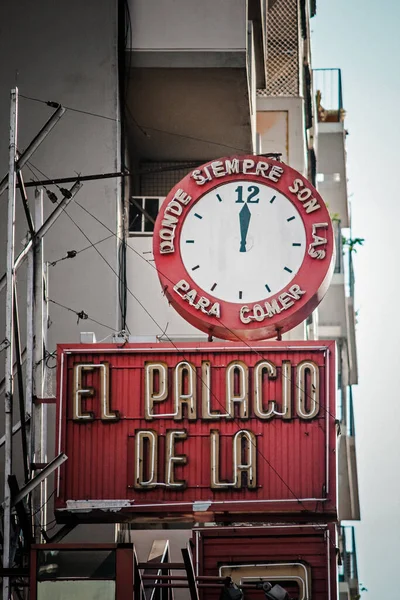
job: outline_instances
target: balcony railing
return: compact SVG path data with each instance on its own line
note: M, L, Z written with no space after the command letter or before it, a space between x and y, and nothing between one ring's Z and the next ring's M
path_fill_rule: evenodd
M313 73L314 89L316 90L318 117L318 121L323 122L340 122L344 120L345 112L343 108L343 101L341 75L341 69L333 68L335 69L314 69Z
M336 252L336 256L334 272L335 274L344 273L343 256L343 242L341 224L340 220L333 218L332 223L334 232Z
M339 581L348 582L351 587L358 584L358 574L357 559L355 535L354 527L350 526L340 526L340 544L342 563L339 567Z

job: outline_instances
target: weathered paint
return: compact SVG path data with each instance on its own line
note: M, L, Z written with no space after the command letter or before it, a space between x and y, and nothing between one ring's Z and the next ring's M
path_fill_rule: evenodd
M279 572L282 577L280 584L285 586L285 574L289 586L293 584L293 573L297 573L298 577L297 585L301 585L303 579L309 595L289 595L294 598L311 598L315 600L335 600L337 596L337 576L336 533L334 524L314 524L303 525L283 525L259 527L211 527L194 529L193 538L196 554L196 576L225 575L232 569L231 575L234 581L245 583L249 581L250 565L254 567L254 572L267 581L276 582L277 576L273 574ZM246 590L246 596L249 600L264 597L263 592L259 591ZM219 591L210 589L202 598L209 600L219 597Z
M57 421L56 453L65 452L69 459L60 469L56 478L56 515L62 522L74 516L83 521L120 521L133 518L148 519L211 521L264 520L267 512L270 519L296 516L303 519L311 512L325 519L336 519L335 356L334 342L271 342L248 345L229 343L167 344L84 345L60 346L58 356ZM196 367L197 419L188 420L185 406L181 421L170 417L146 420L144 409L144 366L147 361L165 363L168 367L168 397L154 408L154 413L172 413L172 375L174 366L184 360ZM159 441L159 459L155 481L165 483L165 441L168 430L185 431L188 438L177 440L175 455L186 455L187 464L175 464L175 480L187 482L183 489L172 489L163 485L151 488L135 489L134 472L137 431L154 431ZM201 361L211 362L211 404L213 410L225 411L226 385L225 376L227 364L239 360L249 368L249 418L241 418L237 408L235 419L206 420L202 418L201 391ZM250 490L244 477L242 489L211 489L210 437L212 429L218 432L220 443L220 480L232 481L232 438L240 429L253 433L256 446L256 485ZM277 399L277 412L281 411L282 391L282 361L291 361L291 379L289 388L292 398L292 418L284 419L278 415L266 421L254 416L254 365L267 359L277 365L277 378L263 381L264 405L266 410L269 399ZM119 418L102 419L100 400L100 368L85 372L81 388L94 388L94 395L81 400L82 413L94 413L94 420L73 420L73 365L108 363L110 376L109 406L106 413ZM301 419L294 408L298 381L293 379L300 363L306 359L311 360L319 367L319 406L316 416L309 420Z

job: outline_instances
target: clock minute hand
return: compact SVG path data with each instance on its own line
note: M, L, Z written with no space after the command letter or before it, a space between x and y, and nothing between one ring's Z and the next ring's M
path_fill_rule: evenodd
M241 237L240 252L246 252L246 244L247 236L251 215L250 211L248 207L247 202L242 208L239 213L240 231Z

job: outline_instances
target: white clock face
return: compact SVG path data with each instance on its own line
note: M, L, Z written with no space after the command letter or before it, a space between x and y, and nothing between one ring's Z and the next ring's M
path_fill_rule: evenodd
M241 304L245 302L255 302L276 294L290 283L300 269L306 251L306 233L300 214L292 203L281 193L265 185L246 181L235 181L220 186L202 197L188 213L182 227L180 246L182 260L187 271L195 283L204 291L223 301Z

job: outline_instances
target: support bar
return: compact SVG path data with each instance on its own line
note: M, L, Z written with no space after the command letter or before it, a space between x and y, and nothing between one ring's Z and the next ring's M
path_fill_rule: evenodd
M44 140L66 111L66 109L60 105L59 106L50 118L30 143L28 147L21 155L16 164L16 173L22 168ZM6 175L0 183L0 196L8 186L8 175Z
M70 191L71 196L65 196L36 233L35 237L29 241L25 247L18 256L15 261L14 268L14 272L22 263L26 258L29 251L36 240L41 240L60 215L62 211L66 208L73 198L82 187L81 181L77 181L69 191ZM0 291L6 286L6 275L3 275L0 280Z

